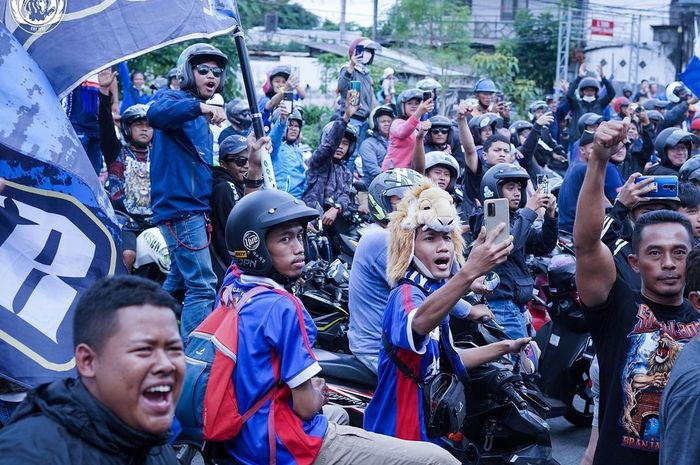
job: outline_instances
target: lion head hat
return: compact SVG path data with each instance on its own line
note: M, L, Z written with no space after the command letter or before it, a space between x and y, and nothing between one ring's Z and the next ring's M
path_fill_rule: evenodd
M454 246L453 266L457 264L462 265L464 261L463 254L465 246L461 233L461 222L450 194L428 181L408 192L391 216L389 227L390 232L387 267L387 276L390 286L395 286L406 273L411 263L420 272L428 278L432 277L425 266L415 257L414 252L415 239L418 228L429 229L437 231L450 233Z

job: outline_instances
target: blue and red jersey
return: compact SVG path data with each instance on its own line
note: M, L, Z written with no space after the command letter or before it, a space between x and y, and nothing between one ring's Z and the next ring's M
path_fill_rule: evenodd
M244 424L240 434L226 445L227 450L238 463L247 464L275 463L279 465L296 464L311 464L319 452L328 424L326 417L320 414L307 421L297 416L292 407L291 389L298 387L322 371L311 349L316 335L316 327L303 305L272 280L260 277L242 275L238 277L230 271L224 282L226 288L221 294L223 299L237 298L245 292L259 285L269 286L271 290L255 296L239 311L239 339L237 366L233 376L240 411L245 412L272 388L276 389L272 398Z
M383 330L398 359L402 361L418 379L425 383L440 372L440 351L441 337L451 364L461 377L466 378L466 371L462 363L452 345L449 330L449 317L445 318L429 335L419 335L412 330L412 322L417 310L430 293L438 289L444 283L427 280L414 272L407 275L422 281L420 287L406 279L390 293L384 315ZM365 410L364 426L366 430L408 440L416 440L429 441L439 443L437 439L428 438L425 427L422 394L422 388L411 379L403 375L386 353L382 344L379 355L378 374L378 384L372 400Z

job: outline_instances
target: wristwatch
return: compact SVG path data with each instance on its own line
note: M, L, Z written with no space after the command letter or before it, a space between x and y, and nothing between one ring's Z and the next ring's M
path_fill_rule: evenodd
M261 187L264 183L264 178L254 179L249 179L246 174L243 179L244 181L244 186L250 188L257 188Z

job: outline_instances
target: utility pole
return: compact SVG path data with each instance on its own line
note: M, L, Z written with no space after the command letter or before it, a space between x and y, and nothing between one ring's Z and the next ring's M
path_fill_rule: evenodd
M377 32L378 10L378 0L374 0L373 3L373 13L372 34L372 40L375 41L377 40Z
M344 43L346 28L346 0L341 0L341 5L340 22L339 26L340 30L340 41Z
M570 47L572 15L570 7L567 5L564 11L560 5L559 10L559 26L557 46L557 57L556 78L555 87L559 85L560 80L568 78L568 67L569 63Z
M633 15L632 17L630 41L630 55L629 59L630 63L629 76L629 83L634 85L638 82L639 76L639 57L641 34L641 15Z

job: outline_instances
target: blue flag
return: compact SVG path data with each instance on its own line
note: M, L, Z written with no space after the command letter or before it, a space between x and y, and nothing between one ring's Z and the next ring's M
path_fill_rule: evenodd
M6 179L6 186L0 193L0 375L26 387L72 374L75 365L72 338L72 318L78 295L97 279L116 272L120 256L119 232L109 200L96 175L46 76L4 25L0 25L0 178Z
M691 60L684 71L679 75L681 80L692 92L696 96L700 96L700 60L697 56L693 56Z
M170 44L197 38L210 38L230 32L237 25L235 0L0 0L0 19L43 70L60 99L67 95L72 89L97 71L127 59L132 58Z

